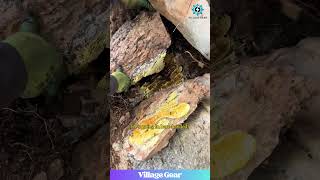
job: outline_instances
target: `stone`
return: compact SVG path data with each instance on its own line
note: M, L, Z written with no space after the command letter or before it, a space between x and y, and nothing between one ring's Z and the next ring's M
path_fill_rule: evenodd
M59 159L56 159L49 165L48 170L48 179L51 180L59 180L63 177L65 173L64 168L64 164L63 160Z
M137 15L139 11L136 9L129 9L124 6L123 5L123 4L118 1L116 1L111 3L112 10L110 16L110 33L113 34L128 20L132 20Z
M209 97L210 82L210 78L209 74L204 74L206 75L194 79L188 80L180 85L168 88L157 92L152 96L140 104L135 110L135 115L128 121L132 122L123 132L124 137L123 140L124 151L118 153L120 158L123 158L122 161L126 161L129 154L139 161L144 161L149 159L168 145L170 139L175 133L177 128L171 128L174 126L184 129L185 128L189 128L188 124L183 124L186 119L195 111L198 106L198 104L201 100ZM144 126L150 129L146 132Z
M109 10L109 2L102 0L95 0L91 1L83 0L80 1L76 0L63 0L57 1L53 0L39 1L28 0L24 1L16 0L10 1L4 0L0 0L0 13L2 17L0 21L0 39L4 39L17 31L20 23L26 16L26 9L32 11L35 15L39 17L41 24L41 33L50 43L54 45L65 58L65 62L68 66L69 73L77 73L91 62L96 59L101 52L105 49L109 30L108 16Z
M185 39L207 59L210 60L210 6L208 1L193 0L186 3L186 0L149 0L154 9L155 9L159 12L176 26L179 31L181 32ZM193 13L193 5L198 5L196 4L202 5L203 9L202 14L198 16Z
M40 172L40 173L36 175L33 179L34 180L47 180L47 174L44 172Z
M149 12L141 12L134 20L125 22L111 37L110 54L111 58L110 63L110 67L111 73L117 70L117 68L122 68L124 73L128 75L132 81L132 84L134 84L143 78L156 73L160 72L164 67L164 57L166 56L167 48L171 45L171 40L169 35L162 21L159 13Z
M311 71L302 71L303 66L294 66L295 62L304 62L308 61L306 54L305 48L299 48L300 44L295 47L277 50L269 55L258 57L245 61L240 65L233 67L230 71L223 74L214 79L212 105L213 109L212 113L213 127L217 132L211 132L217 136L225 134L233 131L240 130L248 133L256 139L256 152L252 160L240 170L232 175L225 178L227 180L246 180L255 168L256 168L268 157L269 157L279 142L280 132L293 123L297 115L302 112L302 109L312 95L313 90L309 86L307 75ZM315 57L313 53L310 57ZM300 61L303 57L304 61Z
M189 129L178 129L176 133L172 138L169 143L167 147L162 150L157 154L149 159L145 161L138 161L133 158L129 159L133 169L210 169L210 114L203 106L199 106L189 117L189 118L184 122L188 124Z
M109 132L108 127L109 126L105 125L99 129L92 137L87 140L80 143L76 146L72 154L72 168L80 170L80 174L78 178L79 180L83 179L84 180L107 180L107 172L109 161Z
M320 163L319 159L314 158L310 157L307 152L296 143L289 140L279 145L276 149L268 159L268 163L264 164L264 166L258 168L250 175L249 180L257 180L255 179L264 180L305 180L303 179L312 180L318 180L319 178Z
M80 126L81 123L87 119L84 117L79 116L65 115L60 115L62 116L58 116L58 118L62 124L65 128L72 128Z

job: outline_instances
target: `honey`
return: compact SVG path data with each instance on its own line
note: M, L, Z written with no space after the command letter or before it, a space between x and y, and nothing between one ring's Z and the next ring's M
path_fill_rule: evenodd
M175 120L183 117L189 113L190 109L190 105L187 103L179 103L178 100L178 93L176 92L172 92L168 97L165 102L161 105L155 113L151 115L146 117L138 123L137 128L133 130L132 134L129 137L129 142L133 145L142 145L154 137L158 135L164 131L164 129L158 128L159 129L149 128L140 128L142 127L150 125L154 125L161 126L171 125L175 123Z

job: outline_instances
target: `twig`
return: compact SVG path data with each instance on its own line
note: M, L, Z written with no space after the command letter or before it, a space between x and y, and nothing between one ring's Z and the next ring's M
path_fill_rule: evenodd
M34 115L36 117L42 120L45 126L46 132L51 143L52 149L55 149L55 147L52 139L50 134L48 130L48 125L47 127L46 119L39 115L37 112L33 111L18 111L8 108L2 108L2 110L6 110L16 113L30 113Z
M33 149L33 148L29 146L19 142L15 142L17 143L14 143L10 145L11 147L14 146L22 146L28 149Z
M52 149L55 149L55 147L52 139L50 134L48 130L48 125L47 127L46 119L42 117L37 113L36 112L34 113L39 119L43 120L47 134L51 143L52 147Z
M208 64L197 59L188 51L186 51L184 52L190 55L190 56L195 62L203 64L207 66L208 66Z

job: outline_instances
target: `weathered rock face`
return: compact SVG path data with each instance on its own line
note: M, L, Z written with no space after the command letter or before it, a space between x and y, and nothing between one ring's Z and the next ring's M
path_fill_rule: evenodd
M247 180L257 180L255 179L264 180L296 180L300 179L302 180L306 179L311 180L319 180L320 161L309 156L307 152L299 145L289 140L283 144L282 144L272 153L271 157L269 157L267 162L261 167L256 169L250 176Z
M127 129L123 132L124 140L119 144L123 144L123 149L118 153L123 162L128 160L128 155L132 155L137 160L147 160L168 145L169 139L172 137L176 130L175 128L169 128L169 126L175 126L180 125L189 117L192 112L194 112L200 100L206 97L209 97L210 81L209 73L205 75L185 82L178 86L163 90L156 93L151 97L140 104L135 110L135 117L130 121L132 122ZM120 164L117 168L121 169L128 168Z
M132 79L133 83L137 82L142 78L161 71L164 67L163 60L166 54L166 49L170 46L171 42L170 36L167 32L165 27L163 24L159 13L151 13L143 12L134 19L133 21L128 21L119 28L116 33L112 35L111 42L111 62L110 64L111 72L115 71L120 65L126 74Z
M138 161L133 158L130 158L130 162L132 163L132 169L210 169L210 157L209 159L210 151L210 114L201 104L188 119L186 122L189 128L187 129L179 129L170 141L169 145L157 154L148 160L144 161Z
M0 39L3 39L7 36L17 31L20 23L25 18L26 12L25 14L26 9L30 9L35 15L39 16L41 25L41 34L51 43L55 45L66 58L66 62L69 66L69 71L73 73L77 72L91 61L97 58L98 56L106 46L106 39L109 28L108 27L108 12L109 2L102 0L94 0L90 1L84 0L63 0L59 1L51 0L27 0L22 3L18 0L8 1L4 0L0 0L0 13L2 17L0 20Z
M320 117L319 110L320 99L319 94L320 88L319 84L320 80L320 73L318 69L320 65L320 54L318 50L320 47L320 38L307 38L299 43L296 47L288 49L282 55L278 57L277 65L284 66L290 64L290 66L294 67L296 73L303 76L308 80L309 91L314 95L304 106L303 111L299 112L295 120L295 121L286 134L284 141L281 143L268 159L267 163L263 166L256 169L249 179L266 179L270 180L279 179L285 180L300 179L308 179L313 180L318 179L319 175L320 154L319 153L320 148L319 117ZM268 169L273 169L270 171L266 172Z
M319 126L315 125L314 122L311 122L307 119L297 119L293 126L289 131L290 132L286 139L279 145L268 159L262 166L258 168L250 175L249 180L261 179L262 180L289 180L302 179L315 180L319 179L320 162L319 155L319 141L320 137L319 130Z
M86 141L79 144L75 149L73 155L73 159L72 163L74 168L80 170L80 174L78 178L80 180L103 180L107 179L107 171L109 162L108 158L109 152L108 144L109 137L109 133L106 124L91 138Z
M126 8L118 1L111 3L111 8L112 10L110 14L110 34L112 34L112 35L128 20L132 20L137 15L139 11L135 9L130 9Z
M271 55L250 60L251 64L247 63L237 67L228 73L218 78L213 87L213 110L212 114L214 126L221 130L217 133L224 134L236 130L241 130L247 132L255 137L257 144L257 150L253 159L239 172L224 179L246 179L255 168L269 156L277 145L281 129L292 122L295 116L301 109L304 102L311 96L311 92L304 78L296 73L295 68L285 63L285 57L302 57L298 55L305 52L293 47L292 49L282 49L277 51Z

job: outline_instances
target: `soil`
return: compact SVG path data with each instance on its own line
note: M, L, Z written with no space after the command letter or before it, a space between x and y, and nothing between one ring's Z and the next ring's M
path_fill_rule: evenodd
M45 109L38 109L33 105L38 105L39 108L43 106L39 103L32 103L22 100L17 100L17 102L9 108L1 111L0 141L1 155L0 167L1 171L0 178L5 180L14 179L32 179L35 174L41 171L45 171L48 166L53 160L58 158L70 160L72 150L72 146L67 146L58 141L60 136L67 131L53 115L42 115L44 110ZM72 171L67 171L65 178L68 179L71 175Z

